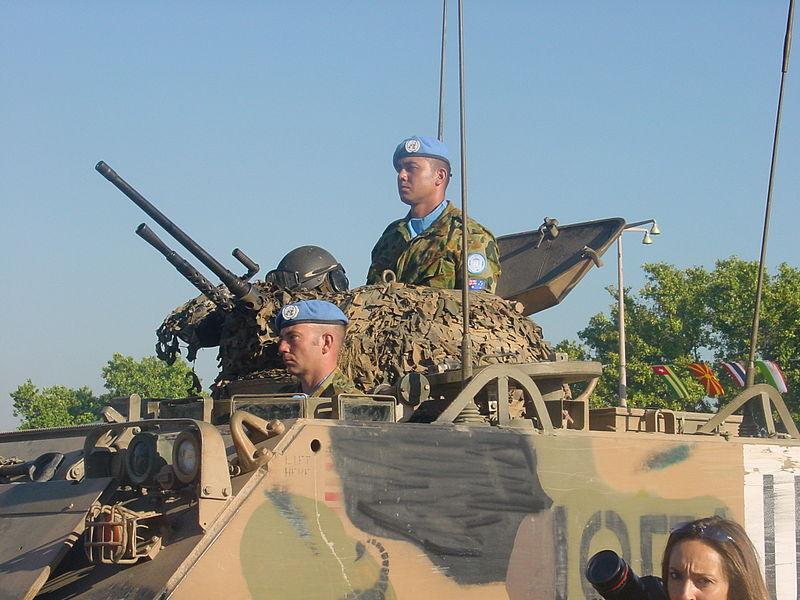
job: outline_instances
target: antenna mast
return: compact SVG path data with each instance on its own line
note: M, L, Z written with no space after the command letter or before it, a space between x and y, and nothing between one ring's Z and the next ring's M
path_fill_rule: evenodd
M766 204L757 282L754 313L751 336L749 355L746 372L746 387L751 387L754 383L754 361L757 344L761 302L766 256L766 249L771 211L774 177L776 169L778 143L782 109L785 78L787 73L791 46L794 0L790 0L787 21L784 44L782 68L773 143L771 163Z
M468 242L467 182L466 163L465 99L464 88L464 56L463 33L463 5L462 0L458 0L458 33L459 55L459 83L460 105L460 148L462 219L462 258L461 262L462 294L462 307L463 335L461 352L462 372L462 381L464 385L472 376L472 360L471 341L469 333L469 296L467 256Z
M440 66L439 94L438 127L438 141L444 141L444 105L445 79L446 32L447 12L447 0L443 0L442 11L441 49Z

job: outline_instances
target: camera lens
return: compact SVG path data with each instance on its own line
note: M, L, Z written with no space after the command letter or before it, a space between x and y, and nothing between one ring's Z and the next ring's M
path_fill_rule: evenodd
M605 600L649 600L649 596L641 581L624 560L613 551L609 550L603 550L592 557L587 565L586 578Z
M624 560L611 550L603 550L594 555L588 563L586 576L588 580L601 594L612 590L623 584L628 575L628 569Z

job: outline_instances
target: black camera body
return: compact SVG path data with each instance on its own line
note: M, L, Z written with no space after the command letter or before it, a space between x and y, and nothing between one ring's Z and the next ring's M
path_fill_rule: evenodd
M612 550L604 550L595 554L588 562L586 573L586 578L600 595L606 600L668 600L661 578L654 576L638 577L625 561Z

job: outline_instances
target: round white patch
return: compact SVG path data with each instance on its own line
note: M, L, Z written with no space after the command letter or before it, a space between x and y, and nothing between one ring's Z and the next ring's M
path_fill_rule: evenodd
M291 304L283 307L281 312L282 316L285 320L291 320L297 317L299 313L299 308L295 305Z
M479 253L471 253L468 257L467 261L468 271L473 274L477 274L481 273L485 270L486 266L486 259L484 255Z
M405 150L409 153L413 153L417 152L420 148L420 144L419 140L414 139L410 139L405 142Z

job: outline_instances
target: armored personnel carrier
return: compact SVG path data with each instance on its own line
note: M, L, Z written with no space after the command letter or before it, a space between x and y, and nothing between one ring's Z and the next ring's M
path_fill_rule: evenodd
M551 352L528 315L559 302L600 257L626 224L621 218L563 227L549 219L539 230L499 238L504 273L498 296L473 292L470 312L475 346L472 377L463 380L456 341L461 338L460 293L386 283L328 295L351 316L350 341L342 363L365 393L324 399L275 392L284 381L268 319L284 301L314 292L287 292L249 280L259 268L239 252L248 272L243 278L231 274L102 162L97 168L219 277L224 285L214 286L144 227L138 230L204 293L171 314L158 333L163 358L173 357L180 339L192 350L219 345L221 370L212 398L152 399L133 396L117 399L103 410L103 424L0 434L0 456L16 458L0 467L0 598L250 598L355 599L446 598L573 599L597 597L583 575L589 556L603 548L614 548L640 574L656 573L666 535L678 522L720 513L743 523L761 553L772 597L787 600L799 594L797 544L800 468L800 436L777 390L765 384L749 388L716 415L616 407L590 409L588 400L602 367L598 363L564 360ZM744 437L735 410L753 397L763 410L770 437ZM787 434L775 433L773 410L780 415ZM585 382L581 395L571 394L570 385Z

